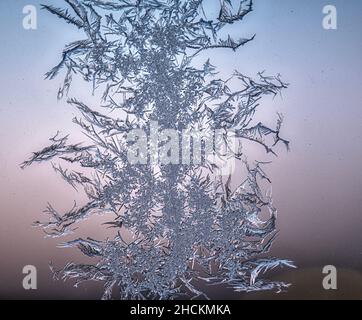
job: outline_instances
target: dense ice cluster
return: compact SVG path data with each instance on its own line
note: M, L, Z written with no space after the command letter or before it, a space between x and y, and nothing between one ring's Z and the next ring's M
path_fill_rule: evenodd
M115 231L112 239L79 239L61 244L66 247L76 247L84 254L96 260L92 265L70 263L60 270L53 270L56 278L74 278L78 283L89 280L102 281L104 285L104 299L111 299L113 290L117 287L123 299L172 299L183 293L194 297L206 297L205 285L225 284L237 291L284 290L289 284L262 279L259 275L267 270L282 266L294 267L290 261L266 257L276 235L276 210L273 206L271 195L263 191L262 184L269 181L260 162L251 165L245 159L241 143L247 141L261 145L267 153L275 153L274 148L279 142L288 147L288 142L280 137L281 116L273 130L252 118L264 95L275 95L288 86L278 77L269 77L260 72L256 80L237 72L225 80L219 78L216 68L207 60L202 67L195 67L194 59L206 50L221 48L237 49L252 40L254 36L237 40L229 36L221 37L221 30L227 25L239 22L253 9L252 1L221 0L218 15L213 18L207 16L204 6L208 1L196 0L65 0L65 9L44 4L45 9L78 28L84 33L84 38L66 45L60 63L46 75L51 80L61 72L65 73L64 83L57 94L59 99L68 96L73 78L77 77L93 84L93 90L103 90L102 106L89 106L73 97L67 101L79 111L79 116L74 119L86 136L88 143L72 144L59 133L50 139L50 144L23 163L23 167L38 162L59 160L57 164L53 163L54 170L75 189L83 188L89 200L82 207L75 206L68 212L60 213L50 205L46 210L50 220L38 223L51 238L74 234L76 225L100 212L109 216L109 223L99 228L111 227ZM234 176L219 176L217 165L206 160L201 163L159 164L149 161L145 164L129 163L127 155L129 144L126 138L129 131L140 129L147 133L151 122L157 122L161 130L172 129L180 133L189 128L208 131L222 130L234 132L241 148L230 150L227 156L237 159L238 165L246 168L247 175L233 187ZM267 209L270 217L262 220L260 216ZM75 165L85 171L71 169Z

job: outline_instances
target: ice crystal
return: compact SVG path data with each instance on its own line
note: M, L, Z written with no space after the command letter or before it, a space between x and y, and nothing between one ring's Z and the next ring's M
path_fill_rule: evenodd
M115 237L103 239L78 239L63 243L62 247L76 247L85 255L96 259L94 264L87 265L70 263L60 270L52 269L56 278L76 279L76 284L89 280L102 281L104 285L103 299L112 298L113 289L118 288L122 299L172 299L182 294L207 298L203 283L210 285L225 284L237 291L284 290L289 284L259 278L260 273L282 266L295 267L291 261L265 257L276 236L276 212L270 195L265 193L260 183L269 181L259 161L252 166L245 160L237 163L247 168L247 175L235 189L231 187L231 175L227 177L217 176L217 165L209 162L182 164L133 164L128 161L126 135L132 130L141 129L148 133L151 121L157 121L161 129L172 129L178 132L190 127L208 130L232 130L239 142L248 141L261 145L267 153L275 154L274 147L280 142L288 148L289 142L279 137L282 121L281 115L274 130L260 123L252 124L253 117L263 95L275 95L288 86L277 76L271 78L260 72L255 80L236 71L228 80L219 79L215 68L208 59L201 68L195 66L194 59L207 49L228 48L236 50L254 39L254 35L237 40L229 36L221 37L221 30L227 25L239 22L254 9L252 1L221 0L218 18L208 18L204 8L208 2L203 0L65 0L67 8L42 5L46 10L83 31L85 38L66 45L59 64L45 75L51 80L64 70L65 76L64 82L58 93L58 100L68 95L74 77L80 77L92 84L94 90L103 90L102 107L111 112L101 112L73 98L67 101L78 110L81 116L74 118L90 142L86 144L68 144L68 136L61 136L59 132L50 139L50 145L32 155L23 165L57 159L63 164L53 164L53 169L75 189L83 188L89 200L82 207L75 206L68 212L61 214L50 203L45 211L49 216L49 222L35 222L51 237L61 237L74 233L76 224L100 212L109 215L109 222L99 227L114 229ZM228 156L238 159L245 157L239 149ZM63 168L65 164L84 168L83 172ZM269 210L269 218L261 219L261 213L265 208ZM125 236L125 230L132 235L131 240ZM240 88L236 92L230 88L236 85Z

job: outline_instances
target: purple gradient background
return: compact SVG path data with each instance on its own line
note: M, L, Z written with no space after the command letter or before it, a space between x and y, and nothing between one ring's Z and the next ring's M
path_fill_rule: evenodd
M245 22L231 27L230 32L239 36L258 34L254 41L235 53L222 50L207 53L224 76L236 69L251 76L264 69L269 74L281 73L284 80L292 85L284 92L282 99L266 100L258 116L271 124L275 122L277 111L285 115L284 135L292 141L292 153L279 149L279 157L266 169L273 181L274 202L279 212L279 236L272 250L272 255L294 260L300 268L296 270L284 270L269 274L272 278L291 282L294 286L286 293L235 294L223 288L214 288L210 295L214 298L228 298L239 299L262 298L282 299L291 298L306 299L349 298L362 299L362 171L360 167L362 159L362 60L362 2L349 0L322 1L318 0L255 0L255 12L248 16ZM38 31L25 31L22 27L22 7L31 3L39 7L39 0L2 0L0 4L0 66L1 70L0 105L0 297L9 299L58 298L79 299L100 297L102 287L98 284L86 284L74 289L71 282L52 281L48 265L50 259L59 267L69 261L88 261L75 251L56 248L59 240L44 239L42 231L31 227L32 222L42 218L41 212L49 201L61 210L71 208L74 198L74 190L70 188L56 175L48 164L38 165L23 171L18 165L33 151L42 148L58 129L65 133L71 133L73 138L83 140L76 126L70 123L75 111L63 101L59 102L55 98L62 77L51 82L43 80L45 72L58 63L64 44L82 37L75 29L43 11L39 12ZM335 4L338 10L338 31L327 31L322 28L322 7L327 4ZM331 264L338 268L338 290L332 292L322 290L322 267ZM25 291L22 287L22 267L29 264L38 267L38 291ZM97 238L103 234L95 220L85 224L79 232ZM80 85L69 94L97 105L97 98L89 98L86 85ZM269 160L258 148L252 152L259 160ZM57 5L63 1L43 1Z

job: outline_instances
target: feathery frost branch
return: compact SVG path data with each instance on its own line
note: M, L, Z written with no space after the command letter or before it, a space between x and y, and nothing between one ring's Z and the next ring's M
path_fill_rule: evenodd
M253 120L264 96L276 96L288 86L277 76L272 78L260 72L255 80L237 71L227 80L218 77L217 70L208 59L202 68L194 67L194 58L208 49L225 48L236 50L254 39L254 35L247 35L240 40L220 37L221 31L227 25L243 21L253 9L253 1L220 0L220 11L216 17L206 17L204 7L209 2L202 0L65 0L65 8L43 5L45 10L80 29L84 34L82 38L65 46L61 60L45 77L53 79L63 71L67 74L57 96L61 99L71 93L72 78L81 78L103 93L102 108L87 105L73 97L67 101L80 113L73 120L92 144L68 144L68 137L53 136L50 140L50 145L32 155L21 167L51 160L55 171L72 187L78 190L82 187L89 200L82 207L75 204L68 212L60 213L49 204L44 213L50 218L48 222L34 222L50 237L62 237L76 232L77 225L97 213L105 213L110 220L99 227L114 235L103 239L78 239L62 243L61 247L78 248L82 254L97 259L90 265L70 263L58 270L51 266L55 279L75 279L76 285L89 280L104 282L103 299L111 299L113 288L117 287L123 299L171 299L183 294L193 297L208 298L198 284L201 280L208 285L226 284L238 292L273 290L279 292L289 287L287 283L270 281L260 276L267 271L279 267L295 267L291 261L266 257L276 237L276 210L273 205L271 195L264 192L264 185L271 182L263 170L264 164L259 161L252 165L245 161L238 164L246 168L247 175L237 187L232 188L233 176L220 177L215 173L218 167L215 163L154 165L149 162L145 164L131 164L127 157L127 134L135 129L149 132L151 122L157 122L162 129L172 129L180 133L188 128L198 128L203 132L221 131L229 149L226 153L232 158L241 159L245 156L241 147L231 152L226 133L232 129L241 146L246 141L259 145L268 153L276 154L279 142L289 148L289 142L281 136L283 117L279 115L275 129ZM269 216L262 220L261 212L269 211Z

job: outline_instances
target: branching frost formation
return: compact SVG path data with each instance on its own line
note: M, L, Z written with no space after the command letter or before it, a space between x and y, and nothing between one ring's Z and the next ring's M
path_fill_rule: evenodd
M225 284L239 292L270 290L280 291L287 288L289 284L261 279L258 275L280 266L295 267L291 261L266 257L276 235L276 212L270 195L263 191L260 183L269 181L263 170L263 163L258 162L251 166L244 160L238 163L247 169L247 177L235 188L231 188L231 178L215 177L215 165L206 162L200 165L135 165L128 162L126 134L134 129L149 130L150 121L157 121L161 129L171 128L180 132L186 128L204 128L208 130L233 130L239 142L248 141L261 145L267 153L275 154L275 147L279 142L289 148L289 142L280 137L282 121L281 115L274 130L260 123L253 124L253 117L262 97L279 94L287 85L277 76L272 78L260 72L255 80L236 71L229 79L222 80L208 59L201 68L193 64L196 57L210 49L227 48L236 50L254 39L254 35L236 40L230 36L220 37L221 30L228 25L242 21L253 9L252 1L220 0L220 12L214 19L208 18L205 12L208 0L64 0L66 9L43 4L43 8L81 30L85 37L66 46L59 64L45 75L51 80L64 71L65 79L58 93L59 100L68 95L74 77L79 77L92 84L93 90L103 90L102 106L107 112L99 111L74 98L67 100L81 115L73 119L89 139L89 144L70 144L67 137L57 133L43 150L34 153L22 166L58 159L63 165L53 163L54 170L75 189L83 188L89 201L81 207L76 205L66 213L60 213L49 204L45 212L50 217L47 222L35 222L51 237L62 237L74 233L77 224L97 213L109 214L110 221L102 227L115 231L112 239L78 239L63 243L62 247L76 247L85 255L96 259L94 264L87 265L70 263L60 270L52 269L56 278L76 280L76 284L90 280L104 282L104 299L111 299L114 288L118 288L122 299L172 299L182 294L206 298L205 285ZM62 167L66 164L83 168L85 172ZM263 209L269 210L269 219L260 219ZM240 160L243 155L241 151L231 155ZM132 234L131 240L125 237L125 229ZM232 85L239 87L237 91L231 90ZM116 111L123 116L112 116Z

